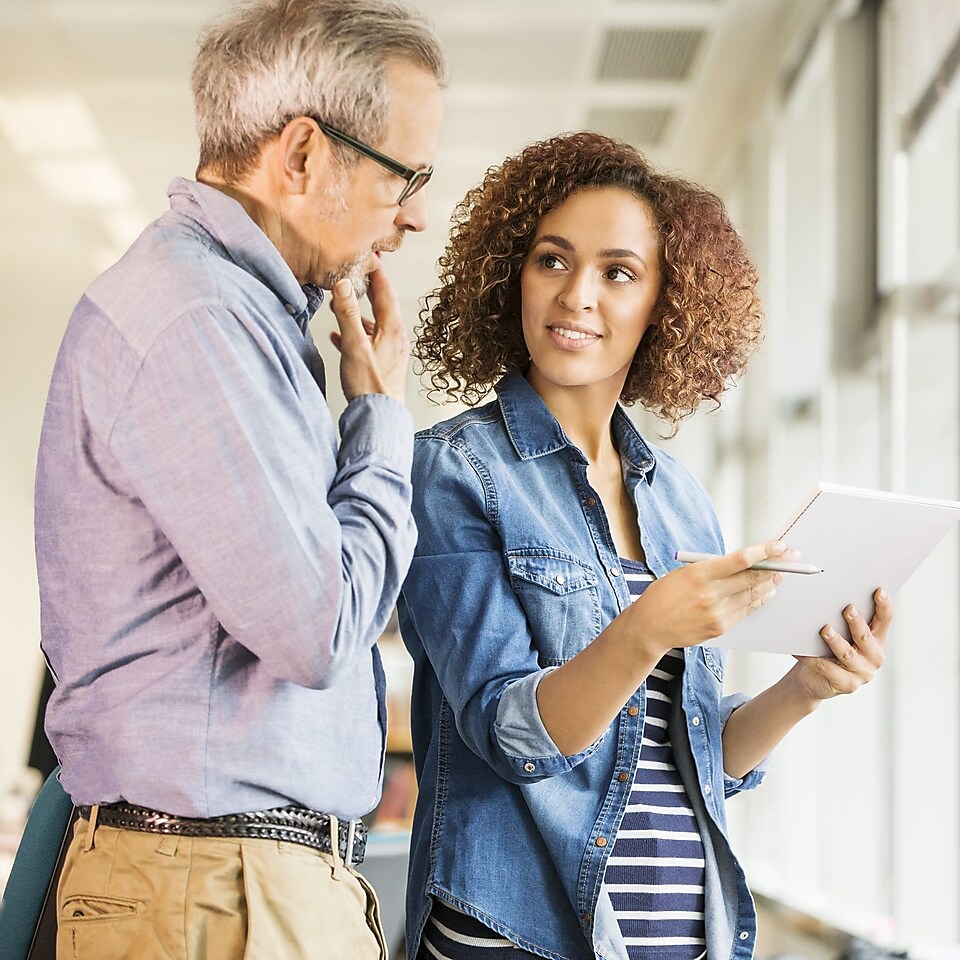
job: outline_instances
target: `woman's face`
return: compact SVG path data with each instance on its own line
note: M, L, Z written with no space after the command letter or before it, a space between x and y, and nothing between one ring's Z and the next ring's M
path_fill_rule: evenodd
M600 385L608 385L618 398L660 292L661 278L658 235L647 204L630 193L612 186L579 190L543 217L521 271L522 327L531 362L528 379L539 391Z

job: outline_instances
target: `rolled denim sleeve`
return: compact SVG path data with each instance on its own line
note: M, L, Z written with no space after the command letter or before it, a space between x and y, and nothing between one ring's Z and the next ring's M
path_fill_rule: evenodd
M505 779L515 783L532 782L562 773L578 765L594 751L596 744L569 758L559 751L542 722L536 700L537 686L549 668L541 667L524 612L511 586L499 536L486 508L496 494L481 464L455 443L442 438L428 437L416 441L413 471L413 512L419 533L418 546L401 595L401 621L404 639L417 664L428 663L455 718L457 731L468 747Z
M742 778L730 778L724 771L724 794L727 799L743 791L753 789L761 784L767 771L769 756ZM722 698L720 702L720 713L721 729L725 728L727 722L731 714L750 699L745 693L735 693Z

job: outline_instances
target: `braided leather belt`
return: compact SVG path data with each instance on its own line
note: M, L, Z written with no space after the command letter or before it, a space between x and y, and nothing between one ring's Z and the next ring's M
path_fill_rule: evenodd
M99 805L97 816L98 825L151 833L192 837L207 837L237 839L252 838L291 842L332 854L330 815L294 805L262 811L234 814L211 818L185 818L122 802ZM338 832L339 854L348 865L361 863L364 858L366 843L366 826L361 820L341 822ZM87 806L79 808L80 817L90 820L91 808Z

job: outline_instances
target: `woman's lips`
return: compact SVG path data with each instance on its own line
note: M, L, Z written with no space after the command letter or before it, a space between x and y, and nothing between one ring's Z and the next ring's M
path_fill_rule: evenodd
M563 349L575 351L584 349L598 342L601 338L598 334L557 325L546 328L552 343Z

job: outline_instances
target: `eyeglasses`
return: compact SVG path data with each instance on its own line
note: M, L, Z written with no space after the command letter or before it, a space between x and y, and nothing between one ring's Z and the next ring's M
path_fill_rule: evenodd
M398 206L403 206L410 198L427 184L431 177L434 169L432 165L425 169L417 170L412 169L361 141L354 138L331 126L318 118L314 117L315 122L326 135L349 146L361 154L373 160L407 182L396 202Z

